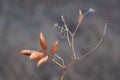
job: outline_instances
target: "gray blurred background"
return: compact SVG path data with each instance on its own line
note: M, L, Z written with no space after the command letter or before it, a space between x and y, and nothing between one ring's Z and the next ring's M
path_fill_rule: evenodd
M40 50L41 49L39 43L39 32L43 32L45 37L46 37L49 49L49 51L51 46L56 39L60 39L60 43L57 54L64 58L67 65L70 62L72 54L66 40L59 37L57 30L53 28L54 23L56 23L56 22L60 25L62 25L60 17L63 14L69 27L72 32L74 30L77 23L78 11L80 9L85 13L89 8L93 8L97 11L86 16L78 30L77 34L75 37L75 46L77 54L77 56L83 55L86 52L93 47L94 47L100 38L103 32L105 22L109 23L108 24L108 27L107 32L105 38L103 42L96 51L95 51L90 55L78 62L72 67L71 68L66 75L65 74L64 80L120 80L120 36L119 38L120 30L120 1L118 0L0 0L0 80L58 80L62 72L58 66L51 62L47 62L47 63L38 68L36 68L36 62L34 61L30 61L28 57L20 55L19 56L19 51L23 50L24 49Z

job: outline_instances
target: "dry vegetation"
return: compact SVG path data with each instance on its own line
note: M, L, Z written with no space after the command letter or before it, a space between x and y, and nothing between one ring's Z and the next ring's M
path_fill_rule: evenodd
M108 28L103 42L102 45L97 48L93 53L93 54L79 61L78 61L72 66L68 70L64 77L64 80L78 80L76 79L85 80L119 80L120 78L119 73L120 75L120 53L119 55L120 49L120 42L119 44L120 39L119 35L120 33L119 20L120 22L119 13L120 15L119 4L120 6L119 0L101 0L97 1L63 0L54 0L50 1L44 0L0 0L0 80L55 80L59 79L62 72L61 68L56 65L50 60L48 60L46 64L42 65L38 68L35 67L37 62L38 61L30 61L27 57L23 56L20 56L18 53L20 50L27 49L38 51L39 51L40 47L39 42L39 32L43 32L46 39L48 49L47 49L49 53L53 43L57 40L55 39L59 39L59 46L57 50L57 55L58 55L64 59L66 65L71 62L72 55L73 55L70 47L69 46L68 48L69 44L66 39L62 38L57 34L59 30L59 29L55 30L57 29L52 28L53 24L56 22L60 25L58 26L62 26L64 25L62 21L61 20L60 15L63 14L68 27L71 32L74 32L75 27L77 23L78 8L79 9L80 8L84 14L90 7L95 8L96 12L91 14L90 14L84 18L84 19L77 31L76 35L75 36L75 48L76 56L81 56L92 48L100 39L102 35L104 27L104 23L108 21ZM60 64L61 60L57 59ZM55 55L54 58L56 59Z
M45 39L43 34L41 31L40 36L40 43L42 50L38 51L28 50L24 50L20 51L20 54L24 55L29 56L30 60L36 60L38 61L36 66L38 67L45 63L50 59L53 62L60 67L63 72L59 80L63 80L64 76L69 69L75 62L80 60L84 58L90 54L97 49L102 42L106 32L107 24L106 22L104 30L103 35L99 41L95 46L96 47L94 47L87 52L85 53L81 56L76 56L75 45L75 36L80 25L85 16L90 13L95 11L94 9L90 8L84 15L81 10L79 10L78 21L77 19L78 23L76 27L73 32L70 31L68 26L67 25L67 24L64 17L63 18L63 14L61 17L62 23L63 21L63 26L59 26L56 22L54 26L54 27L59 29L59 34L61 37L62 38L66 38L69 45L70 46L67 46L71 48L72 56L70 63L69 62L66 66L65 61L65 60L57 54L57 49L59 42L59 40L56 41L52 46L50 52L47 51L48 48L47 47L46 39ZM55 59L54 60L54 55L57 59L61 60L61 63L59 62ZM64 53L63 51L63 55L67 55Z

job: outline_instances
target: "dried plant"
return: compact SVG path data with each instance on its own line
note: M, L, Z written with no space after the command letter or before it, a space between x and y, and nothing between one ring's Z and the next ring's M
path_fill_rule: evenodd
M73 46L75 46L74 42L75 44L74 38L75 40L74 36L75 36L78 29L82 21L86 15L90 13L95 11L94 9L90 8L84 15L81 10L79 10L78 21L78 23L74 31L72 33L69 29L63 16L61 16L61 19L64 24L63 26L59 26L56 22L54 26L54 27L59 29L59 34L62 38L66 38L70 48L71 48L73 56L72 61L70 61L70 62L67 66L64 62L64 59L58 55L56 54L58 45L59 44L59 40L56 40L52 47L51 46L51 50L49 54L47 52L47 46L46 39L45 39L43 34L41 31L40 36L40 44L42 49L41 51L27 50L23 50L19 53L23 55L29 56L30 60L38 60L37 64L37 68L38 67L44 63L45 63L49 60L50 60L56 64L60 67L62 68L60 69L64 71L63 72L60 78L60 80L63 80L65 74L68 70L75 62L80 60L84 58L85 57L90 54L97 49L102 42L104 38L106 31L107 27L107 23L105 23L104 31L102 36L101 38L95 46L83 55L81 56L76 56L75 47ZM55 60L53 56L55 56L59 59L60 59L62 63L59 62Z
M41 51L27 50L22 50L20 53L20 54L29 56L30 60L39 60L37 64L37 68L38 67L44 63L46 63L48 61L49 55L51 57L56 53L59 41L57 40L53 45L51 49L51 50L50 54L47 54L47 46L46 39L45 39L43 34L41 31L40 36L40 43L42 50Z

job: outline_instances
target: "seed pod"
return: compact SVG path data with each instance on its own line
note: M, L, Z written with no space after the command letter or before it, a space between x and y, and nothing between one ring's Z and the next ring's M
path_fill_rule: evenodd
M30 50L24 50L20 51L20 54L30 56L31 52Z
M81 10L79 10L78 22L79 24L81 22L83 18L83 14Z
M42 58L38 61L37 66L38 67L47 62L48 60L48 55L46 55L46 56Z
M47 46L46 41L42 32L40 34L40 43L41 47L45 53L47 50Z
M53 45L51 49L50 56L52 56L56 53L59 42L59 40L57 40Z
M31 51L31 54L29 58L31 59L29 60L38 60L45 56L45 54L41 52L35 51Z

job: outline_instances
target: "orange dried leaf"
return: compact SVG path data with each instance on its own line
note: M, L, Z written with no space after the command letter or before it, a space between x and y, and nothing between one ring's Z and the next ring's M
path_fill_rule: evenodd
M29 60L38 60L45 56L45 54L41 52L35 51L31 51L31 54L29 58L31 59Z
M54 55L56 53L59 42L59 40L57 40L53 45L51 49L50 56Z
M40 43L41 47L45 53L47 50L47 46L46 41L42 32L40 34Z
M38 67L47 62L48 60L48 55L46 55L46 56L42 58L38 61L37 66Z
M81 22L83 18L83 14L81 10L79 10L78 22L79 24Z
M30 56L31 52L31 50L24 50L20 51L20 54Z

